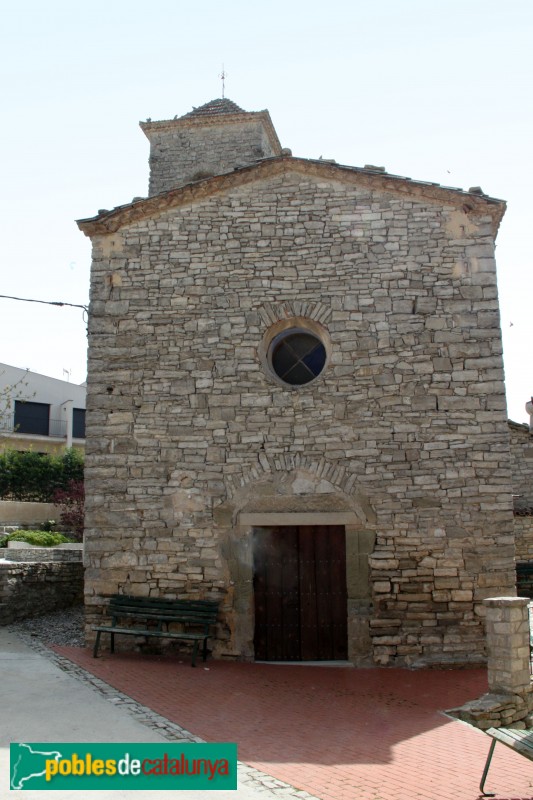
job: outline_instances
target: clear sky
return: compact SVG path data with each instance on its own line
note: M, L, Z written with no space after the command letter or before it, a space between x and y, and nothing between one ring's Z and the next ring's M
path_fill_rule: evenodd
M93 0L90 4L72 0L4 0L0 27L1 123L1 294L82 304L88 301L90 246L73 221L148 193L148 142L138 126L138 120L172 118L221 95L220 71L224 62L227 75L225 95L250 112L268 108L283 146L291 148L295 156L333 158L346 165L384 165L389 172L466 189L478 185L491 196L505 199L509 205L496 242L509 417L527 422L524 403L533 393L530 347L533 337L531 298L533 203L532 195L533 93L533 2L527 0L332 0L327 3L299 0L252 3L248 0L202 0L196 4L175 0ZM86 375L86 337L82 311L0 299L0 361L57 377L82 383Z

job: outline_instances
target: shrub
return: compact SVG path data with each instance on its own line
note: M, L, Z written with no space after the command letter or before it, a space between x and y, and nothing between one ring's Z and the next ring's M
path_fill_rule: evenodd
M66 488L70 481L83 481L84 475L84 455L79 451L73 448L65 451L60 457L62 464L62 486Z
M60 520L62 525L72 531L74 536L77 541L82 541L83 537L84 523L84 504L85 498L83 481L79 481L71 480L65 489L57 489L53 496L53 502L60 507Z
M71 542L73 540L60 533L54 533L36 530L25 530L21 531L18 531L7 536L7 540L25 542L29 544L40 546L49 547L63 543Z
M22 451L8 450L0 455L0 498L9 500L47 502L53 502L54 492L58 489L66 489L71 481L83 481L83 470L84 466L83 455L78 451L71 449L59 455L41 454L31 451Z

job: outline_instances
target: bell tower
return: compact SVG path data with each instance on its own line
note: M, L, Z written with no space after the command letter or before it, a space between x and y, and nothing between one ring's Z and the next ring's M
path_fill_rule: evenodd
M268 111L246 112L228 98L214 100L182 116L170 120L141 122L140 126L150 142L150 171L149 192L150 196L205 178L229 172L239 167L246 166L262 159L281 155L281 146Z

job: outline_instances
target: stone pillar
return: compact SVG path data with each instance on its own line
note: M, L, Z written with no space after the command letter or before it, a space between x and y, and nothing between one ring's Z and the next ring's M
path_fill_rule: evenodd
M486 620L486 628L488 659L488 672L489 692L494 693L517 693L530 687L530 636L528 604L531 601L527 598L513 597L495 597L485 599L483 604L487 607Z

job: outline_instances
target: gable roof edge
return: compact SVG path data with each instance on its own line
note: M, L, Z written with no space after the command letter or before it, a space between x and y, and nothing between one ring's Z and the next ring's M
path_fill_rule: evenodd
M444 187L439 184L413 180L409 178L369 169L340 165L326 161L306 159L283 155L265 159L232 171L184 185L153 196L120 206L108 211L103 211L94 217L77 220L78 227L88 236L116 232L124 225L174 207L197 201L239 185L243 185L270 176L293 170L339 181L345 181L398 194L411 195L460 207L465 214L480 215L487 214L491 216L493 233L495 238L506 207L505 201L456 188Z

